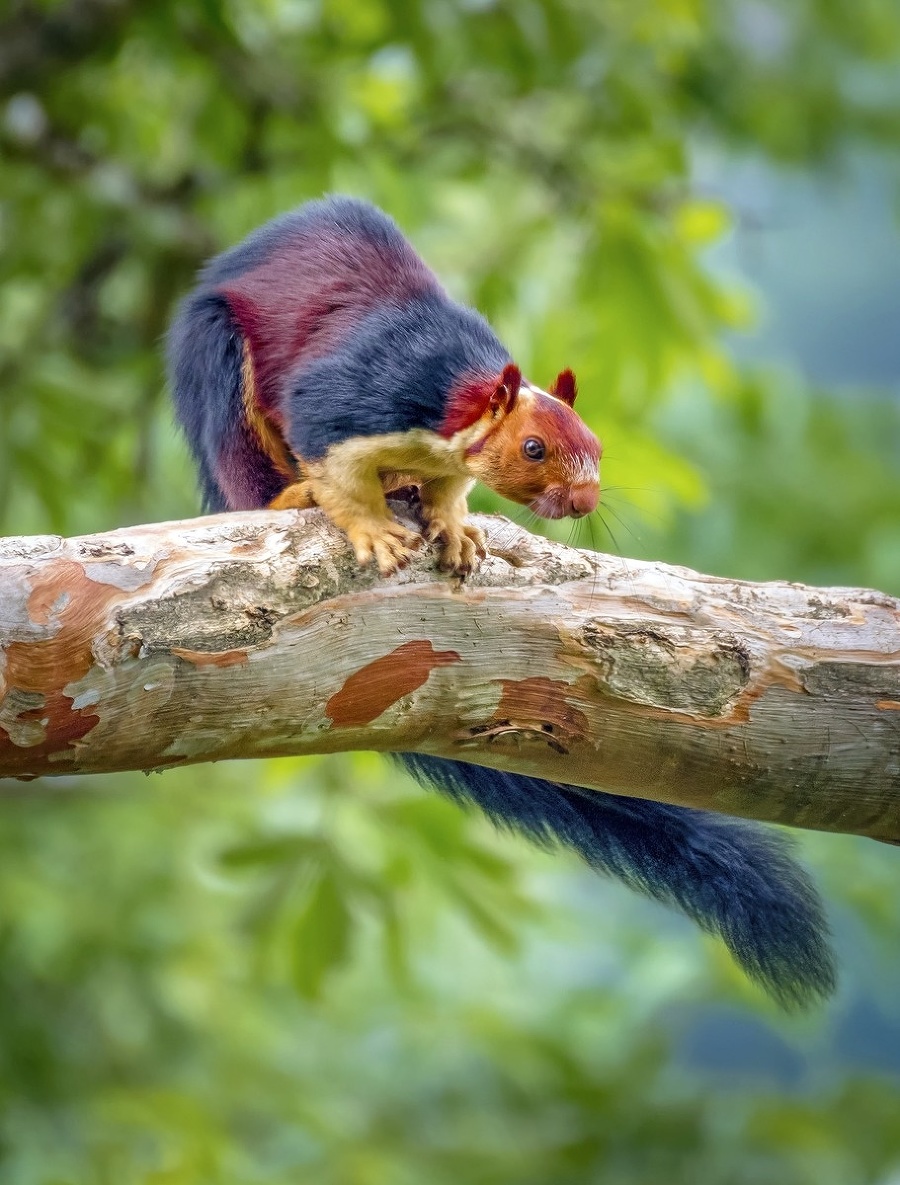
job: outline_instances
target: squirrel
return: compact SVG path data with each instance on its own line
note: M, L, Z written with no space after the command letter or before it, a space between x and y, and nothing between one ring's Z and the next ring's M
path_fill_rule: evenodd
M521 373L482 317L450 300L431 272L383 213L357 200L337 199L311 204L260 229L243 244L212 262L202 274L199 290L182 311L170 339L176 407L200 466L206 505L211 510L319 506L348 536L361 565L374 558L384 576L405 565L422 539L390 516L384 494L410 485L418 487L425 539L441 544L440 568L464 577L484 554L483 533L467 521L466 495L476 479L544 517L582 516L597 508L600 444L573 409L577 389L571 370L561 373L549 393L522 381Z
M464 578L484 555L484 536L467 518L466 496L475 479L546 518L583 517L598 505L600 444L574 410L576 378L565 369L547 391L526 382L484 317L452 300L388 215L362 200L332 195L271 221L203 267L196 289L181 303L168 336L169 375L177 415L198 466L205 511L320 507L348 536L360 565L373 561L385 575L406 564L422 538L392 518L384 494L403 487L417 487L425 538L440 545L440 568ZM483 810L497 825L520 831L539 844L572 848L594 869L617 877L644 894L678 908L708 932L720 935L746 973L786 1007L803 1006L834 991L835 971L822 904L804 870L790 857L788 840L767 827L693 809L603 793L431 756L393 754L420 783Z

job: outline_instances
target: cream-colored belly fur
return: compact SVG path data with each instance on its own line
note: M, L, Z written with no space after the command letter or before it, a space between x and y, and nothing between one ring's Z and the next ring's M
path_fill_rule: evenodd
M389 574L405 564L421 543L421 537L393 519L385 501L385 492L406 484L419 485L426 540L442 544L440 568L463 575L471 571L484 551L483 533L467 522L466 496L474 481L466 465L465 453L485 432L485 424L480 422L448 439L426 429L413 429L406 432L351 438L332 447L323 458L311 462L299 458L303 479L283 491L272 503L273 508L319 506L347 535L362 566L374 558L382 574Z

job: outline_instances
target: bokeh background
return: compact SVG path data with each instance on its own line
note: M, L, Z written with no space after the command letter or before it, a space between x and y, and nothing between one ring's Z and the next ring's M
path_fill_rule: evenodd
M900 588L900 8L894 0L5 0L0 9L0 526L4 533L87 532L196 512L194 478L168 409L159 347L174 304L203 260L272 215L330 189L365 195L391 212L455 295L486 312L535 382L570 364L580 377L582 412L606 442L604 513L577 537L581 544L742 577ZM569 857L540 853L414 788L373 754L199 768L156 775L2 785L0 804L0 1179L7 1185L584 1185L757 1185L898 1185L900 1171L900 852L855 838L808 835L798 841L827 896L844 973L837 999L810 1017L783 1017L741 979L721 948L676 917L592 876Z

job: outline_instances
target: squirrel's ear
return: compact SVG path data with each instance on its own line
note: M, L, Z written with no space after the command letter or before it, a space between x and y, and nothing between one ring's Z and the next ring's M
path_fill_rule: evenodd
M554 385L551 389L550 393L571 407L573 406L577 395L577 388L575 376L571 369L566 369L558 375Z
M504 369L490 397L490 408L493 413L507 414L512 411L519 393L522 377L519 368L513 364L508 364Z

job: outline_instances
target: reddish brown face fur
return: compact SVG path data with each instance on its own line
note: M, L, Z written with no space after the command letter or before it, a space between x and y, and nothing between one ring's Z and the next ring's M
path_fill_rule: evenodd
M471 472L487 485L509 499L528 506L544 518L581 517L597 508L600 490L599 475L600 443L570 406L542 392L523 387L499 423L481 445L472 450L467 460Z

